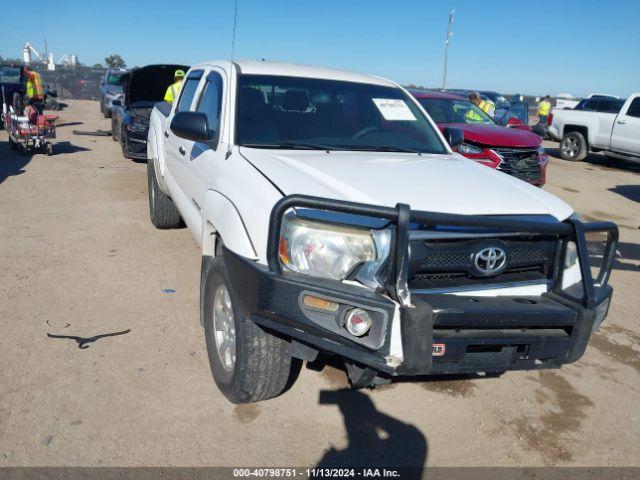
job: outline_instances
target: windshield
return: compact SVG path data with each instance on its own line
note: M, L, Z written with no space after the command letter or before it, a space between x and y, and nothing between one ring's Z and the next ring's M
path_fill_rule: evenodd
M446 148L436 131L412 100L401 89L360 83L294 77L251 75L240 75L238 89L236 140L238 145L258 148L311 149L377 151L401 151L433 153L448 153Z
M498 95L495 100L495 103L497 107L504 108L508 108L512 105L511 104L503 95Z
M419 103L424 107L431 117L437 124L448 123L462 123L476 125L480 124L485 125L494 125L495 123L485 112L470 102L466 100L431 98L418 98Z
M121 85L122 83L122 78L121 78L124 72L120 73L110 72L107 76L106 80L106 84L111 85Z
M20 69L18 68L8 67L10 68L0 68L0 83L20 83Z

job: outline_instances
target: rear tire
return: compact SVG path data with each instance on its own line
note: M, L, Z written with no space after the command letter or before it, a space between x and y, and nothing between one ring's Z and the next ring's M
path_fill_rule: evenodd
M115 121L112 115L111 120L111 133L112 133L111 137L113 141L117 141L118 139L117 134L117 130L115 126Z
M588 152L587 143L583 135L579 132L573 132L565 133L559 145L560 157L564 160L577 162L584 160L587 156Z
M260 401L275 397L287 389L291 385L290 378L296 367L291 356L291 343L264 330L237 308L237 301L229 285L225 262L219 254L217 257L203 256L201 296L201 313L204 323L206 343L209 361L214 380L220 390L228 400L236 404ZM232 334L233 341L228 341L227 332Z
M150 217L152 224L159 229L167 229L182 227L182 221L181 216L170 197L163 192L160 188L156 177L155 170L154 159L147 160L148 189Z

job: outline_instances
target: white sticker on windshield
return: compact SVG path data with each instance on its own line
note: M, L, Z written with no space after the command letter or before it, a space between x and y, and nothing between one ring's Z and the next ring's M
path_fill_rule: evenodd
M372 100L386 121L416 121L416 118L403 99L394 99L372 98Z

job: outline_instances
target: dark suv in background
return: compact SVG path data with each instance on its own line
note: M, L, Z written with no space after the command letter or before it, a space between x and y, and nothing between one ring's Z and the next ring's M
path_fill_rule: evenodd
M113 106L113 101L117 100L123 103L124 95L122 83L122 78L126 71L109 69L105 73L100 84L100 111L104 114L105 118L110 118Z

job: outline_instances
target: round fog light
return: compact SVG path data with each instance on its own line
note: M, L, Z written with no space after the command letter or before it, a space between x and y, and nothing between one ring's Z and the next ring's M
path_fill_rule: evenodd
M369 313L363 309L359 308L354 308L347 313L345 321L345 326L348 332L356 337L360 337L364 335L369 331L372 322Z

